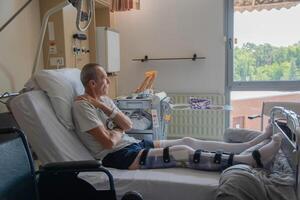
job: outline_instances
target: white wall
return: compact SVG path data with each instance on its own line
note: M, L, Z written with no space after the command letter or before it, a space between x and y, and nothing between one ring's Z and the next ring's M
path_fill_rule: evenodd
M115 19L116 29L120 30L121 42L121 69L119 83L119 94L127 94L135 89L142 82L144 72L150 69L154 69L158 71L158 77L155 84L155 88L171 92L181 92L186 93L195 92L224 93L225 77L225 57L224 26L224 2L221 0L141 0L141 10L128 12L119 12L115 14ZM167 57L189 57L196 53L200 56L205 56L207 60L189 61L149 61L148 63L132 62L132 58L141 58L146 54L150 57L154 58Z
M38 0L33 0L2 32L0 32L0 94L7 91L12 92L16 92L23 88L24 83L30 78L37 44L37 40L40 28L40 19L39 4ZM0 1L0 25L3 25L8 18L18 9L24 4L25 0L8 0ZM0 104L0 110L4 109Z
M32 68L34 60L35 53L37 46L37 40L40 28L40 19L39 4L38 0L33 0L2 32L0 32L0 93L7 91L17 91L21 89L26 81L30 78ZM23 5L27 1L13 0L8 1L0 1L0 11L1 25L3 25L5 20L9 18L15 11Z

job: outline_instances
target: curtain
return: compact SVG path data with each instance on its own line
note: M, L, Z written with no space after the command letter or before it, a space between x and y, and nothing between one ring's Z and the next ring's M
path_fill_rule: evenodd
M128 11L132 9L140 9L140 0L111 0L111 10L112 12L117 11Z
M248 11L250 12L255 10L259 11L264 9L268 10L275 9L287 8L287 9L297 5L300 3L300 0L234 0L234 7L235 11L239 11L241 12Z

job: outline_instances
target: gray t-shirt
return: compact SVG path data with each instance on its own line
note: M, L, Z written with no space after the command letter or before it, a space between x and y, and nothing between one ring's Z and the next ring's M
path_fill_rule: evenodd
M111 149L105 149L92 135L87 132L88 131L99 126L104 126L107 130L107 121L110 118L101 110L96 108L91 104L86 101L80 100L82 101L74 101L72 110L73 112L73 116L76 129L76 132L83 143L88 149L90 151L94 158L99 159L103 159L107 154L121 149L133 143L140 142L138 140L125 134L123 136L119 143L118 143ZM110 108L114 108L120 111L109 97L103 96L101 99L105 105L109 106Z

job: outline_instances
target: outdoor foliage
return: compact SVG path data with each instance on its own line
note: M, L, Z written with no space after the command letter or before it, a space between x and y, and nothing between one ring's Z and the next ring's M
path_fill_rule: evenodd
M234 62L234 81L268 81L275 80L273 81L286 80L300 80L300 41L293 45L285 47L277 47L267 44L258 45L251 43L247 43L240 47L235 47Z

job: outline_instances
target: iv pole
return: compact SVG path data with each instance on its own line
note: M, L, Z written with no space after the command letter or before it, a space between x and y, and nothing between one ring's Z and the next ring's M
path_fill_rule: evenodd
M69 5L72 4L77 10L76 26L79 31L86 31L91 22L92 18L94 14L94 0L87 0L89 1L88 8L88 13L82 11L82 1L84 0L67 0L63 2L52 8L46 12L43 18L42 22L42 26L39 38L38 47L37 49L35 58L32 71L32 76L33 76L36 70L37 66L39 62L39 58L42 50L42 46L45 34L47 28L47 24L50 16L64 8L64 7ZM80 24L81 20L82 21L88 21L86 25L87 26L81 27Z

